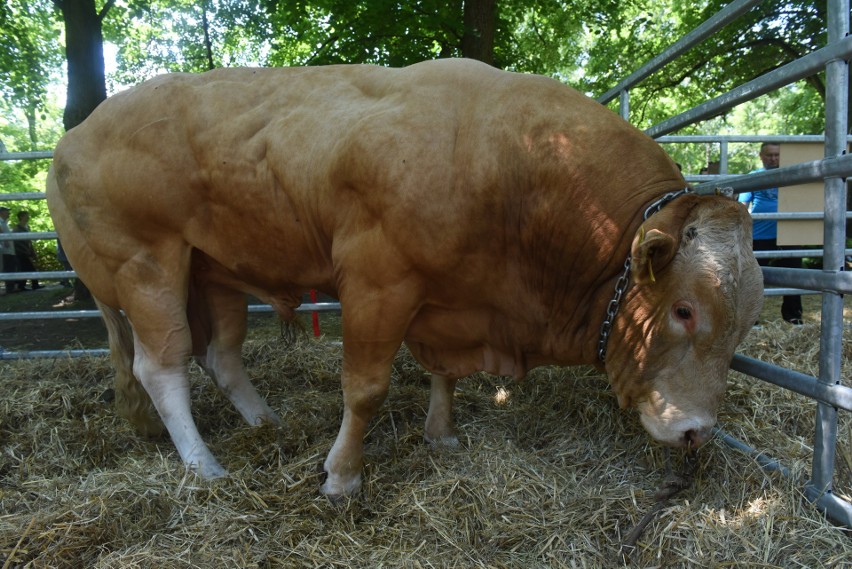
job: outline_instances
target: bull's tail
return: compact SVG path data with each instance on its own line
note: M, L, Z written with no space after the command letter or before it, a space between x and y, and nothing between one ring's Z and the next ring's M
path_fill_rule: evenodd
M117 412L131 423L141 435L148 437L159 437L164 433L164 427L148 394L133 373L134 347L133 335L129 322L118 310L96 301L101 313L108 332L111 359L115 370L115 404Z

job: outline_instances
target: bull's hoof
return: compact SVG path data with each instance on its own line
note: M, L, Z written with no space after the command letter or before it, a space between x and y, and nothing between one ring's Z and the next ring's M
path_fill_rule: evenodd
M217 462L204 462L191 465L192 470L198 475L207 480L213 480L223 478L229 475L228 471Z
M280 417L276 413L271 410L262 414L257 415L254 421L249 421L249 425L259 427L268 424L274 427L280 427L282 423Z
M326 496L334 503L339 503L358 494L361 486L361 479L360 475L350 478L328 473L325 480L320 487L320 492Z
M437 449L446 448L451 449L458 448L460 444L458 437L454 435L436 436L432 437L427 434L424 434L424 440L433 448Z

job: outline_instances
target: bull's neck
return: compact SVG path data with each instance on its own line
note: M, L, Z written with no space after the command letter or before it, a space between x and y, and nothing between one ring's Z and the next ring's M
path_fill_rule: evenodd
M623 271L618 277L615 284L612 298L607 305L599 336L597 354L601 364L605 365L609 339L624 297L629 286L632 262L631 254L627 254ZM692 191L687 187L677 191L669 192L657 199L643 210L642 223L658 212L670 202Z
M658 184L643 191L634 193L611 218L622 220L617 224L618 230L609 234L596 245L596 255L586 249L586 255L577 254L572 266L576 271L570 271L565 275L558 293L550 297L554 302L551 307L553 317L548 321L547 345L544 350L549 353L549 360L565 365L588 364L603 369L605 360L600 357L602 326L612 309L611 304L616 296L616 287L621 290L623 299L630 287L628 262L634 236L645 219L645 212L665 195L672 191L672 183L662 187ZM613 318L630 317L618 311Z

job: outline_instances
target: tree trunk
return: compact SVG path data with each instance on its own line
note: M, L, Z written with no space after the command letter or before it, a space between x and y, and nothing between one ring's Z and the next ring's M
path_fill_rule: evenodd
M205 53L207 65L207 69L211 70L215 68L215 64L213 56L212 41L211 41L208 17L208 2L206 1L201 3L202 15L202 26L204 41Z
M464 31L461 43L462 56L468 58L479 60L493 66L493 54L496 17L496 0L465 0L463 17Z
M37 119L37 109L35 103L29 103L25 111L26 118L28 126L29 148L32 152L38 150Z
M67 99L63 119L65 129L69 130L83 121L106 97L105 67L103 51L102 18L112 3L108 3L99 15L94 0L56 0L56 4L62 12L65 27L68 80Z
M94 0L54 0L54 4L61 11L65 27L66 51L68 83L66 105L63 116L64 128L69 130L82 122L106 97L105 67L103 49L102 20L115 1L109 0L98 13ZM91 293L82 281L78 278L75 283L75 297L78 301L91 299Z

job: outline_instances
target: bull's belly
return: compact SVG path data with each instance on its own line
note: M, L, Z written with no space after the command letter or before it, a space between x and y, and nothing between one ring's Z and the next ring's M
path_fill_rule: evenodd
M406 334L405 341L415 359L430 372L453 378L459 378L481 371L493 374L510 376L521 379L528 370L525 353L511 341L511 328L502 323L494 324L500 319L493 312L483 309L450 310L427 307L420 311L411 324Z

